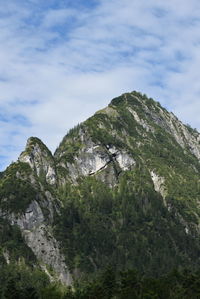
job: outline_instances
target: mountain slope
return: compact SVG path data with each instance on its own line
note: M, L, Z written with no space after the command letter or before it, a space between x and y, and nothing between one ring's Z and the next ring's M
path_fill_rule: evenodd
M72 284L72 279L105 269L109 263L117 269L137 268L140 272L158 275L175 267L198 267L200 262L199 226L200 212L199 206L200 194L200 134L182 123L158 103L137 92L132 92L113 99L108 107L99 111L93 116L73 129L66 135L53 155L39 139L33 137L28 140L26 148L17 161L6 170L0 180L0 197L1 217L12 225L17 225L20 229L26 245L32 250L41 268L46 271L52 280L58 278L67 284Z
M71 284L71 276L64 262L64 257L60 251L59 245L53 235L52 230L55 216L59 210L59 203L55 196L56 190L56 185L54 165L54 160L51 154L44 144L38 138L30 138L27 143L26 149L20 156L17 162L10 165L6 170L1 181L0 196L1 200L0 207L0 214L2 219L9 221L11 225L19 228L21 232L21 238L24 244L28 245L39 264L41 269L45 271L50 279L58 278L64 283ZM9 259L10 252L6 250ZM53 276L52 275L51 267L54 271ZM29 263L29 258L24 260ZM4 253L4 245L2 249Z

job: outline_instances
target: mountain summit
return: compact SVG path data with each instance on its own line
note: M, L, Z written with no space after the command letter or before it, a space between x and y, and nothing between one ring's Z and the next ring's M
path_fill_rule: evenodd
M51 281L59 280L68 285L72 284L75 279L92 275L104 269L109 265L118 270L135 268L140 272L156 276L169 271L175 267L199 267L200 263L199 225L200 217L200 134L194 129L181 123L174 114L170 113L154 100L134 91L113 99L107 107L97 112L87 120L69 131L63 139L53 155L39 138L29 137L25 150L16 162L11 164L0 177L0 206L1 262L7 264L16 264L22 259L27 267L36 267L45 273Z

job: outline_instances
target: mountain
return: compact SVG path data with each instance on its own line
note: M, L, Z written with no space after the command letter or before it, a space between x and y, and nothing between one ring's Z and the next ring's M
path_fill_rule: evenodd
M200 228L200 135L196 130L180 122L174 114L169 112L153 99L134 91L117 97L104 109L97 112L87 120L69 131L63 139L53 155L40 139L33 137L29 138L25 149L16 162L11 164L0 176L0 229L1 243L0 258L2 266L11 265L28 269L35 269L51 281L59 280L69 286L77 279L93 276L111 266L117 271L135 268L141 273L156 276L166 273L175 267L180 269L186 267L197 269L200 265Z

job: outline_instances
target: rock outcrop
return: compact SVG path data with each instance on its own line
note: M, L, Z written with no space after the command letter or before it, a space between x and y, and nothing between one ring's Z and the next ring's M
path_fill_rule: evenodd
M55 185L56 183L56 175L55 164L54 159L51 153L48 149L42 142L41 140L35 137L32 137L28 139L26 147L24 152L22 152L19 158L19 161L23 162L28 163L33 170L34 170L38 177L42 177L45 178L46 182L51 185Z

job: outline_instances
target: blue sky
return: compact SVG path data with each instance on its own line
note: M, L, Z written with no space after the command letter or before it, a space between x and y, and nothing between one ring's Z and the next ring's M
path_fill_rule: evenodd
M50 0L46 1L38 0L6 0L0 7L0 170L4 169L11 161L15 161L25 146L26 141L29 136L38 136L53 152L69 129L109 103L112 98L128 91L138 90L157 100L180 118L184 122L200 130L200 85L199 81L200 69L200 2L196 0L175 0L171 1L157 0L122 0L80 0L74 1Z

